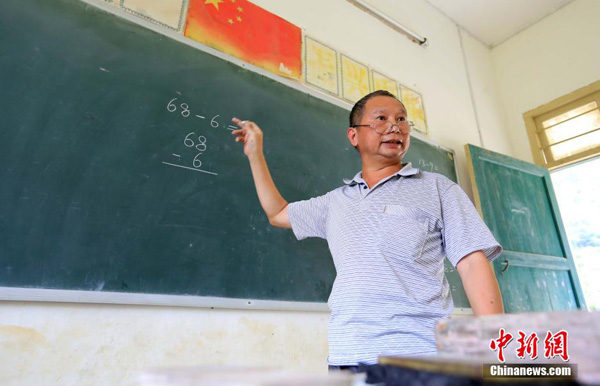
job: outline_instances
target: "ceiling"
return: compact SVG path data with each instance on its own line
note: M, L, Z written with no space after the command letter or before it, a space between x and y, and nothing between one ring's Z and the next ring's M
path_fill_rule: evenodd
M490 47L494 47L544 18L574 0L426 0L465 30L482 42Z

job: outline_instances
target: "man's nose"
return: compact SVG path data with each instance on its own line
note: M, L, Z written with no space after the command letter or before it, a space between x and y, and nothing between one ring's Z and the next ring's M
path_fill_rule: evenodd
M392 122L388 121L389 123L388 131L389 129L390 131L390 133L401 133L401 130L399 124L397 123ZM397 131L395 130L394 129L395 126L397 129Z

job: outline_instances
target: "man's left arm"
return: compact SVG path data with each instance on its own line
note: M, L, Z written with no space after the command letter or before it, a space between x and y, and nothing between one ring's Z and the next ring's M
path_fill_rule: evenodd
M476 251L465 256L457 264L456 268L460 276L470 304L475 316L479 316L493 314L499 314L504 312L503 304L501 294L491 264L482 251Z

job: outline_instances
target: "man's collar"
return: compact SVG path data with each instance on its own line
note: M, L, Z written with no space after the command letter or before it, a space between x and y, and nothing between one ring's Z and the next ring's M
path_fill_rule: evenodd
M411 162L409 162L397 172L392 175L397 175L403 177L408 177L420 173L420 170L416 168L413 168ZM360 171L351 179L344 178L343 181L346 185L352 186L365 181L362 177L362 171Z

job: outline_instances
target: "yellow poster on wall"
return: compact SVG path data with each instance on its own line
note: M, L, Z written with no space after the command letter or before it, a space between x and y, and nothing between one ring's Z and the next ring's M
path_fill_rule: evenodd
M414 122L416 130L421 133L427 135L428 132L426 119L425 112L421 95L415 91L402 85L401 88L401 99L405 106L407 110L408 115L408 119Z
M160 25L180 32L185 25L185 15L187 11L188 5L186 0L165 0L161 1L145 0L121 0L120 7L129 13Z
M391 93L397 97L399 97L398 88L397 82L391 78L388 77L372 69L372 83L373 85L372 90L383 90L387 91Z
M342 97L351 102L355 102L370 92L369 77L369 68L366 66L342 54L341 55L342 88Z
M305 82L311 85L328 92L337 95L339 94L338 75L338 69L337 52L334 50L306 35L305 42Z

